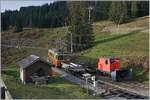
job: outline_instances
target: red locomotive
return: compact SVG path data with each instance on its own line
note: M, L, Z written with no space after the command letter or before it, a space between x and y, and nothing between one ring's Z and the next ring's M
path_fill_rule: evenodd
M106 72L111 72L117 70L121 69L120 68L120 59L118 58L105 58L103 57L99 59L98 66L98 70Z
M106 58L103 57L99 58L99 60L97 70L97 75L103 75L100 73L107 73L111 74L112 80L118 81L125 80L131 80L132 76L132 69L126 69L122 70L120 66L120 59L118 58Z

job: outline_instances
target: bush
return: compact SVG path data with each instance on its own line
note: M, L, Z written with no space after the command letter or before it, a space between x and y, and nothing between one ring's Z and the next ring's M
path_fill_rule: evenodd
M142 69L146 71L146 73L149 69L149 60L147 56L143 57L132 57L128 58L130 57L126 58L126 64L128 65L125 65L129 68L134 68L134 67Z
M144 56L146 57L132 57L128 58L130 57L126 58L125 62L126 60L126 67L128 68L132 68L133 70L133 80L141 82L148 82L149 78L149 74L148 76L149 72L148 57Z

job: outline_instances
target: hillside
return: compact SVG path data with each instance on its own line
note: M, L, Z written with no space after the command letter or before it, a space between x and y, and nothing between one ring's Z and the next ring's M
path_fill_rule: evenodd
M145 17L138 18L128 23L123 24L119 25L119 27L113 24L112 22L108 21L103 21L94 23L93 25L95 40L94 45L93 47L81 52L76 53L76 56L74 60L75 62L86 63L93 63L96 65L97 61L100 56L115 56L123 58L128 57L136 58L137 57L148 57L149 50L148 45L149 34L148 33L148 21L149 17L145 15ZM25 28L23 32L15 33L12 32L12 30L2 32L2 40L8 40L22 38L28 38L33 40L32 46L44 48L46 49L38 49L34 48L30 49L30 48L26 49L26 48L17 49L13 48L10 49L6 48L2 48L2 65L5 66L15 67L17 68L16 62L24 57L29 55L31 54L35 54L40 56L46 59L47 57L47 49L50 48L57 47L53 44L47 44L53 40L59 39L61 40L65 40L65 36L67 32L68 32L67 27L61 27L59 28L51 28L39 29L35 28L33 29Z
M117 56L121 57L136 56L148 56L148 36L149 38L148 31L148 16L144 17L138 18L131 22L125 24L121 24L118 29L113 23L106 21L108 22L100 22L94 23L95 43L94 47L91 48L82 52L83 60L87 58L90 62L93 58L94 60L99 58L99 56Z
M97 22L93 24L93 28L95 39L95 43L93 47L87 50L81 52L81 55L88 58L90 60L89 58L94 59L98 59L99 56L122 56L120 57L127 56L148 56L148 16L143 17L139 18L138 18L128 23L124 24L121 24L118 29L112 22L108 21ZM28 38L33 40L33 46L45 48L47 48L44 50L30 49L24 49L24 52L29 53L37 54L45 58L46 56L47 58L47 50L46 50L48 48L57 47L54 45L47 44L53 40L60 39L65 40L65 36L67 32L68 32L67 27L60 27L60 28L32 29L25 28L23 32L16 33L12 33L12 30L6 31L7 32L2 32L2 40L14 39L23 38ZM11 51L13 54L12 50ZM2 55L3 57L3 52Z

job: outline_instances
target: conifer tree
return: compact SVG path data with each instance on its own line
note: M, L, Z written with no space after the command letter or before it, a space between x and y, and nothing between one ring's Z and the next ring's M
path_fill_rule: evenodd
M1 20L2 28L1 26L2 31L8 30L9 28L9 19L8 21L9 18L10 17L5 14L2 14Z
M131 6L131 14L132 18L136 17L137 15L138 10L137 6L137 2L136 1L132 1Z
M22 15L18 14L16 20L15 28L15 32L19 32L23 31L23 25L22 21L21 16Z
M68 37L68 41L69 43L71 38L69 38L70 34L72 35L72 41L71 41L73 45L73 51L75 52L86 49L92 46L93 38L92 26L91 23L89 23L88 17L87 2L71 2L69 9L70 13L70 19L71 19L70 23L70 27L69 29L70 33L67 35L69 35ZM69 44L68 48L70 46Z

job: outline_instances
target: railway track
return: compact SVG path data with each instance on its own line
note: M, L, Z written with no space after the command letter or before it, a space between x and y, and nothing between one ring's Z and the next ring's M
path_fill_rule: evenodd
M134 93L131 91L126 90L118 88L119 87L113 86L113 85L103 81L99 81L98 83L98 87L99 86L105 89L106 91L100 95L105 99L113 98L116 99L121 99L119 98L126 99L148 99L148 97L144 96Z
M131 90L133 94L134 93L147 97L149 96L149 87L144 85L143 84L132 81L128 82L130 81L116 82L113 81L109 78L105 78L101 77L102 80L99 80L105 82L105 84L107 84L113 86L122 90L129 91L130 92Z
M123 82L125 83L120 83L127 86L135 86L146 89L149 89L149 87L139 83L135 82Z
M57 72L61 73L59 74L64 74L61 76L66 77L64 78L72 82L79 84L79 85L89 89L92 91L93 91L94 94L102 96L105 99L148 99L149 97L141 95L138 94L131 91L126 90L123 88L118 88L118 87L114 85L109 83L110 82L104 82L106 81L99 80L96 89L95 86L94 88L92 84L88 82L88 86L85 85L86 82L81 77L72 75L72 74L67 72L63 69L62 68L60 69L56 68L55 71L57 70Z

